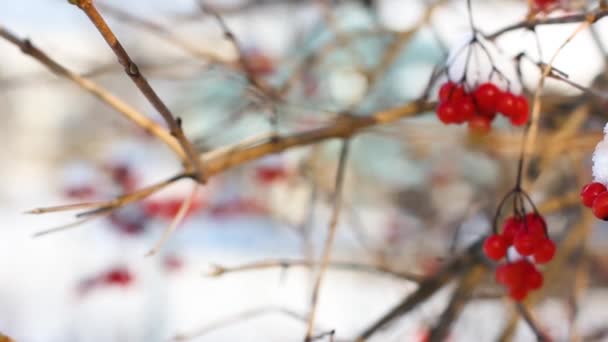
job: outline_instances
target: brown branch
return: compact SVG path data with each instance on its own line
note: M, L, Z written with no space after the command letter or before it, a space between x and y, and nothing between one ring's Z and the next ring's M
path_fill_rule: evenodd
M163 233L157 242L146 254L146 256L152 256L156 254L166 242L171 235L174 231L183 221L196 195L198 187L198 183L195 183L189 196L184 199L181 204L177 212L169 225L165 229Z
M215 63L218 63L230 67L235 67L220 56L210 51L205 50L183 39L178 35L172 32L167 28L157 23L134 15L117 7L115 7L104 2L97 5L102 11L106 12L111 16L116 19L124 22L129 23L146 31L174 46L181 49L196 58Z
M219 25L226 39L228 39L233 45L235 49L237 54L238 62L243 70L246 76L249 83L263 90L266 89L271 89L261 84L255 75L249 63L244 54L242 45L234 33L230 29L224 20L222 16L211 7L206 5L201 2L197 2L202 11L208 12L215 18Z
M402 106L378 112L370 116L356 116L343 114L335 118L327 125L320 128L290 135L280 136L267 139L259 144L239 149L225 150L220 153L210 152L201 156L204 162L205 174L210 177L226 170L269 154L278 153L294 147L309 145L333 138L348 138L364 130L377 125L392 123L400 119L431 110L435 107L435 103L415 100Z
M532 30L538 26L571 23L577 23L587 21L592 24L598 21L608 15L608 9L602 8L601 7L588 13L583 13L566 15L559 17L548 17L522 21L505 27L485 36L486 39L493 40L505 33L519 29L525 29Z
M526 307L523 303L518 303L517 308L521 316L531 329L536 337L537 341L549 341L551 340L543 331L539 326L532 314Z
M33 44L30 40L20 38L0 25L0 37L20 48L23 53L35 59L46 67L54 74L72 81L80 87L110 106L131 121L156 137L170 147L178 156L183 157L183 153L182 149L174 137L165 129L105 89L89 79L81 76L63 66L54 60Z
M454 292L450 301L447 307L441 315L438 322L430 332L429 339L427 339L431 342L437 341L438 342L444 341L448 334L451 326L461 313L466 303L470 298L473 291L482 280L487 269L484 265L480 264L473 266L460 281L458 287Z
M519 316L517 312L514 308L514 305L509 305L509 317L504 326L501 333L496 340L500 342L508 342L512 341L517 329L517 327L519 320ZM502 297L504 298L504 293Z
M301 267L312 268L318 266L319 264L308 260L282 259L276 260L268 260L240 265L232 267L228 267L217 265L213 265L213 270L207 275L213 277L220 277L227 274L250 271L277 268L281 268L286 269L292 267ZM422 281L422 277L411 273L395 271L380 265L373 265L351 262L343 262L335 261L329 263L328 267L338 269L388 275L394 277L414 282Z
M309 314L305 338L303 341L310 342L313 335L321 285L330 262L332 250L337 230L338 223L342 206L342 194L350 143L348 139L344 139L342 143L336 176L333 203L333 207L328 230L323 249L320 266L314 283L311 298L311 306Z
M417 290L405 298L402 302L398 304L363 331L356 340L358 342L364 342L370 337L383 327L394 320L409 312L428 299L452 279L456 275L464 269L469 269L478 265L482 262L479 252L482 240L479 240L474 243L461 255L447 265L435 275L422 281L419 285Z
M56 212L90 208L89 210L76 214L76 218L86 218L104 213L108 213L116 209L131 203L136 202L145 198L173 183L185 178L194 178L193 174L182 173L163 181L138 190L134 192L119 196L114 199L106 201L81 203L49 207L38 208L25 212L29 214L42 214Z
M131 79L151 105L152 105L163 118L169 128L170 133L176 138L183 150L186 157L185 163L186 171L194 171L195 178L198 182L205 183L205 178L198 157L197 151L184 134L181 124L181 119L174 116L166 105L150 85L147 80L133 61L120 42L97 9L93 0L69 0L69 2L75 5L84 12L94 25L117 57L119 62L124 68L125 72Z

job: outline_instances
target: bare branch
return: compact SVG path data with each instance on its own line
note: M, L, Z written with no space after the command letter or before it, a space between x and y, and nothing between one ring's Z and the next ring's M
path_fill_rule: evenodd
M69 2L75 5L83 11L95 26L113 52L117 57L119 62L124 68L125 72L131 79L148 101L158 112L163 118L169 128L170 134L176 138L183 150L186 157L186 171L194 171L195 179L201 183L205 183L205 177L201 168L196 150L187 138L184 133L181 126L181 119L174 116L166 105L157 94L131 58L95 6L93 0L69 0Z
M102 101L107 104L133 122L158 138L171 148L178 156L183 157L183 152L180 146L176 140L167 130L109 92L94 82L71 71L51 58L44 52L35 46L32 42L27 39L21 39L0 25L0 36L9 42L20 48L23 53L32 57L48 68L50 71L59 76L70 80Z
M304 341L309 342L313 335L317 310L318 304L318 299L322 282L330 261L338 223L342 206L342 192L346 170L346 165L348 157L349 147L349 140L345 139L342 144L336 176L333 203L333 207L327 235L323 248L320 266L313 287L311 298L311 306L309 314L306 333Z
M217 265L213 265L213 270L206 275L213 277L220 277L230 273L234 273L275 268L281 268L302 267L311 268L319 266L319 264L306 260L301 260L279 259L277 260L268 260L240 265L232 267L228 267ZM329 263L328 267L337 269L387 275L398 278L414 282L422 281L422 277L411 273L394 271L384 266L363 264L351 262L344 262L334 261Z

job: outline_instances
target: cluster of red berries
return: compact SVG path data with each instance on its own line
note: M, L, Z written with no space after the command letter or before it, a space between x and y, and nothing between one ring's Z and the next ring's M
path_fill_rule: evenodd
M518 126L523 125L528 121L529 115L529 105L527 99L521 95L515 95L508 91L502 91L497 86L490 82L486 82L481 84L470 93L465 89L464 85L449 81L441 86L439 90L439 104L436 110L436 114L441 121L446 124L459 124L467 122L470 130L475 133L482 134L489 132L492 122L498 113L505 115L513 125Z
M594 215L598 218L602 220L608 220L608 192L606 187L604 184L597 182L593 182L584 186L581 191L580 195L582 203L587 207L592 208Z
M539 215L535 213L530 213L524 216L512 216L504 222L501 234L493 234L484 241L483 250L487 257L498 262L506 256L509 248L512 247L524 258L516 262L508 262L498 267L496 271L496 281L508 287L510 296L514 299L519 301L524 299L529 291L541 288L543 278L541 273L537 270L534 263L543 264L552 260L556 251L556 247L554 243L547 235L545 220ZM529 260L524 257L529 257Z
M526 298L528 292L541 288L543 284L543 275L538 270L533 263L526 259L521 259L511 263L506 263L499 266L496 270L495 278L497 282L505 286L509 289L509 296L516 301L520 301Z

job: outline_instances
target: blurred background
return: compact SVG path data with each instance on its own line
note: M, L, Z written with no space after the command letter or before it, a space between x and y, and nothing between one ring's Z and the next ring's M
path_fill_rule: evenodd
M74 222L74 213L22 214L32 208L109 199L173 176L181 170L179 160L159 141L68 80L59 78L4 39L0 43L0 137L0 280L0 331L19 341L167 341L178 335L194 341L302 341L315 271L308 266L319 258L329 223L340 143L332 140L246 163L213 177L207 185L198 188L190 211L158 255L146 257L194 185L185 179L142 201L73 228L33 238L35 233ZM254 74L276 89L285 90L279 101L255 90L236 66L239 53L216 21L193 0L95 1L130 55L172 111L183 119L184 130L203 154L274 133L289 134L322 127L346 109L360 117L401 105L422 95L434 69L452 55L450 73L463 73L463 62L453 53L471 37L466 1L443 1L424 26L419 24L430 3L421 0L335 1L204 1L220 14L239 41ZM488 137L472 137L465 126L444 126L430 112L365 131L351 141L344 188L344 202L332 259L338 266L330 267L320 290L317 332L335 330L336 341L350 341L418 286L405 275L429 276L489 231L499 200L513 187L522 131L498 117ZM577 203L579 187L590 180L590 156L606 121L603 104L563 82L548 79L544 93L538 147L530 157L530 196L546 215L550 235L569 251L533 304L539 324L556 340L603 340L608 319L606 225L591 218ZM88 77L159 123L163 121L130 81L97 31L82 12L64 0L0 1L0 26L31 42L70 70ZM492 47L496 65L513 78L513 89L536 89L540 70L532 63L522 63L523 86L519 84L512 58L523 51L533 60L547 61L578 24L540 26L535 34L521 29L500 36ZM479 286L450 331L450 341L498 340L515 311L491 275ZM576 36L556 58L554 66L577 84L602 90L607 24L600 20L594 27L600 42L586 31ZM422 341L447 304L455 284L449 284L429 299L373 336L372 341ZM475 25L488 34L525 18L527 1L472 1ZM381 63L388 49L409 32L413 33L380 78L368 77ZM528 342L535 337L524 321L514 322L511 339ZM489 63L478 56L467 72L479 76ZM597 2L568 1L574 13ZM576 110L590 102L584 114ZM398 276L377 269L401 272Z

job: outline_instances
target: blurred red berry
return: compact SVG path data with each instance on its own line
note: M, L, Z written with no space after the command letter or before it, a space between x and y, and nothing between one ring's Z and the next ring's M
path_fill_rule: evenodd
M91 185L81 185L79 186L75 186L67 187L64 191L64 195L69 198L74 199L82 200L83 199L87 199L93 197L96 193L96 192L95 188Z
M509 264L501 264L503 265L498 266L495 273L495 278L496 282L501 283L499 284L507 285L508 278L509 274Z
M533 0L534 5L540 10L546 10L559 1L557 0Z
M445 83L439 88L438 95L440 103L441 102L447 102L450 97L450 95L454 90L456 88L456 84L453 82L449 81Z
M546 236L546 223L543 217L535 213L528 213L525 218L525 227L529 233L540 238Z
M527 232L522 231L515 236L514 243L515 248L518 253L524 256L529 256L533 254L535 250L538 240L536 236Z
M514 103L514 107L512 112L509 116L511 123L516 126L520 126L526 124L529 118L529 109L528 100L523 96L515 96Z
M273 73L275 69L275 64L273 60L267 55L256 49L245 52L245 58L247 63L248 71L252 73L256 76L266 76Z
M452 104L452 102L446 102L444 103L440 103L436 110L437 116L441 122L445 123L443 124L448 124L457 122L458 118L458 113L457 113L455 105Z
M110 165L110 171L111 177L114 182L122 188L123 192L127 193L132 192L136 189L137 183L137 178L134 173L131 167L125 164L118 164L116 165Z
M608 220L608 192L603 192L596 197L593 203L592 211L596 217L602 220Z
M517 234L522 231L523 227L523 222L515 217L509 217L503 224L503 229L502 236L509 246L513 244L514 239Z
M102 282L109 285L127 286L131 284L134 278L132 274L125 268L116 268L111 270L104 274L102 278Z
M269 184L287 178L288 174L284 167L280 166L261 166L256 169L256 178L260 183L265 184Z
M439 99L441 103L457 101L461 99L465 96L465 91L463 85L458 85L450 81L442 85L442 86L439 90Z
M496 107L501 91L497 86L489 82L485 82L487 83L483 83L476 88L473 94L476 103L480 112L491 113L496 113Z
M476 112L476 108L471 96L463 96L462 98L453 102L455 109L457 117L455 123L463 123L470 120L475 116Z
M182 268L183 267L183 263L182 259L175 255L169 255L164 258L163 263L165 270L172 272L176 271Z
M491 129L491 120L484 116L477 115L470 119L468 125L469 132L475 135L485 135L489 133Z
M509 118L513 116L515 111L516 106L515 101L516 103L516 96L508 92L501 93L497 102L497 106L496 110Z
M486 238L483 245L483 250L487 257L493 260L497 261L503 258L506 254L508 246L502 236L497 234L495 234Z
M534 258L535 262L540 263L546 263L552 260L554 256L556 251L556 247L553 241L548 238L544 238L544 239L540 241L534 253Z
M582 189L580 193L580 197L583 204L589 208L593 207L593 203L597 196L602 193L607 191L606 186L601 183L597 182L592 182L592 183L585 185Z
M525 278L525 282L528 289L532 290L536 290L542 287L543 283L543 277L541 273L538 270L534 269L534 270L526 274Z

